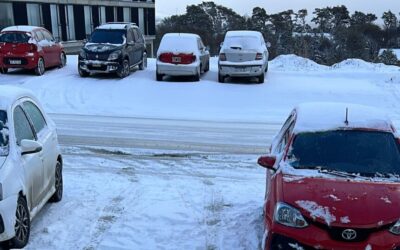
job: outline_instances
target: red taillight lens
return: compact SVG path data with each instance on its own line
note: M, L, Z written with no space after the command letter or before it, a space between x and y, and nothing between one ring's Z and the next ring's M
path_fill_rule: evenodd
M30 48L29 46L30 52L36 52L37 50L37 46L34 44L30 44Z
M257 53L256 56L256 60L262 60L263 58L263 54L261 53Z
M178 54L168 53L161 53L158 59L162 62L164 63L183 64L190 64L196 61L197 57L195 55L191 54L186 54L182 53Z
M172 55L174 54L170 53L162 53L161 55L160 53L159 59L161 62L168 63L172 63Z
M226 61L227 59L226 58L226 54L224 53L220 53L219 58L220 61Z

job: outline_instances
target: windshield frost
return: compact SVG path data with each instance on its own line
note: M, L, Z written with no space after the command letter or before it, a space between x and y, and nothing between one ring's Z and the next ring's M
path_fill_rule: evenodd
M259 48L261 44L258 38L254 37L236 36L229 36L231 37L227 37L224 42L224 45L229 48L234 47L241 47L241 49L255 49Z
M7 156L9 152L9 148L8 139L9 138L8 133L8 129L3 126L7 124L7 114L5 111L1 110L0 111L0 157L3 156Z
M332 131L308 133L303 133L296 136L289 157L294 168L319 168L334 171L341 171L351 173L358 173L365 176L388 175L400 175L400 156L399 143L391 133L367 131L344 130Z
M99 43L118 44L123 44L125 41L125 31L123 30L114 30L112 29L108 30L100 29L96 29L92 34L90 40L91 43Z

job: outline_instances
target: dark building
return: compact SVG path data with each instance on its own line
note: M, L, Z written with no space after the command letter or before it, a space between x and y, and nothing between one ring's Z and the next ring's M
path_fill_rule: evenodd
M153 41L155 38L155 0L31 0L27 1L19 0L7 0L5 1L0 1L0 30L5 27L13 25L28 25L41 26L51 31L55 38L61 41L78 41L86 39L98 25L108 22L133 22L137 24L145 35L148 44L153 55Z

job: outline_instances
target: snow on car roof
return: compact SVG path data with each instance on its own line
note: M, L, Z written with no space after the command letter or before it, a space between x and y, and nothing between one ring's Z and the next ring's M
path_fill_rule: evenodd
M226 37L235 36L249 36L262 37L262 35L261 33L257 31L241 30L237 30L235 31L229 31L226 33Z
M32 92L26 89L18 87L6 85L2 85L1 87L0 85L0 109L3 110L7 110L7 109L14 101L24 97L28 97L33 98L33 96Z
M168 33L163 36L157 54L158 56L162 53L171 52L191 53L195 53L198 49L198 45L197 41L200 37L200 36L196 34L186 33Z
M375 108L356 104L336 103L304 103L295 108L297 117L294 131L295 133L332 130L337 129L354 128L379 130L389 132L393 132L392 122L385 113ZM346 108L348 112L347 119L348 123L346 125Z
M133 23L125 23L121 22L123 23L108 23L98 26L97 29L117 29L115 30L127 29L125 28L129 25L135 26L135 24Z
M3 29L1 32L17 31L28 32L32 32L33 30L40 29L40 27L34 26L27 26L21 25L23 26L11 26Z

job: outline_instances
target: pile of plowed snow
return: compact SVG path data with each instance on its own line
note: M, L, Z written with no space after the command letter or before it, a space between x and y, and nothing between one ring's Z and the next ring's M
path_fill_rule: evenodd
M372 63L359 59L348 59L329 67L329 66L320 65L313 61L309 59L298 56L291 54L293 55L281 55L270 61L270 67L275 70L280 71L325 71L329 70L349 72L350 71L384 72L400 72L400 67L395 66L391 66L380 63Z

